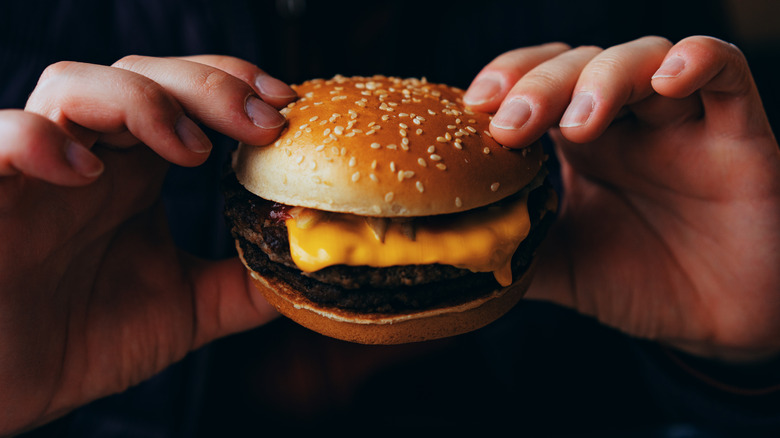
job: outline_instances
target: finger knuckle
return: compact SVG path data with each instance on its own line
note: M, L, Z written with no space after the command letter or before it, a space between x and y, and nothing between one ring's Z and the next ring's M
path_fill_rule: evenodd
M39 79L38 84L40 85L60 77L66 74L71 69L75 62L71 61L59 61L48 66L44 69Z
M111 67L119 68L127 70L135 71L135 67L140 64L145 57L138 55L127 55L113 63Z
M0 134L4 141L0 142L0 155L9 155L14 151L27 150L29 145L42 144L50 142L54 136L51 128L44 119L31 113L19 111L15 111L11 113L4 114L5 117L0 118Z
M193 86L200 90L207 96L217 94L223 90L230 87L236 79L222 70L211 68L193 76Z
M667 48L671 47L673 44L669 39L661 36L653 35L649 35L641 38L638 40L644 43L651 45L655 45Z

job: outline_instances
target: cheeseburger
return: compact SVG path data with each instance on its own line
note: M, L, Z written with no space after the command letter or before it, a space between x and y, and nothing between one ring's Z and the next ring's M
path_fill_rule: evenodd
M233 171L226 184L226 214L241 258L261 293L281 313L304 326L331 337L367 344L395 344L446 337L478 329L501 316L521 299L531 279L534 250L544 236L556 205L555 195L545 181L544 154L539 143L513 151L494 142L488 130L491 115L471 111L462 104L463 90L416 79L338 76L328 80L313 80L293 87L301 98L282 110L289 123L275 144L261 147L240 144L233 157Z

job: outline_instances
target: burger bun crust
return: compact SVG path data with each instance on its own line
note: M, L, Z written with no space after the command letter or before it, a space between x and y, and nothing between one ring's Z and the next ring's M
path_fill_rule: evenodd
M499 145L489 134L490 114L471 112L462 102L463 90L416 79L404 79L375 76L312 80L293 86L301 97L282 111L289 123L276 143L268 146L240 145L234 156L233 167L240 182L246 189L263 198L283 204L365 216L424 216L459 212L493 203L522 189L537 175L545 158L541 145L536 143L521 150L510 150Z

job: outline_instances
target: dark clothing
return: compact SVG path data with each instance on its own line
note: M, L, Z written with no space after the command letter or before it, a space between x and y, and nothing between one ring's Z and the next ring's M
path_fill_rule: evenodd
M448 340L404 347L364 347L322 338L284 320L212 343L151 379L119 395L97 401L26 436L105 437L180 437L234 436L323 431L354 433L367 431L452 434L510 431L522 436L560 436L707 437L780 435L780 401L776 393L763 396L737 396L707 387L678 368L653 344L636 341L571 311L547 304L523 301L505 317L482 330ZM9 2L0 7L0 107L22 107L43 69L54 61L69 60L109 64L127 54L164 56L211 53L233 55L253 62L288 83L340 74L416 76L465 88L481 67L499 54L517 47L552 41L609 46L650 33L676 40L688 35L709 34L729 39L721 10L707 0L635 2L605 0L513 2L509 1L359 2L200 0L30 0ZM206 164L196 169L172 168L164 192L174 238L184 248L202 257L223 258L234 253L222 216L219 183L226 157L234 142L211 132L216 148ZM377 355L398 355L398 360L346 388L330 378L340 375L337 364L368 350Z

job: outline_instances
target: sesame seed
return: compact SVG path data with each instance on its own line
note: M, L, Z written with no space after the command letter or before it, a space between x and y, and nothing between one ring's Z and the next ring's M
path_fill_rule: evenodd
M410 115L407 113L399 113L398 116L401 117L406 117Z
M302 134L302 132L300 131L296 131L296 132L293 137L296 139L300 137Z
M434 153L436 148L435 147L434 145L430 145L427 149L427 152L432 154L433 153Z
M300 155L299 154L296 158L296 164L301 164L303 162L304 158L304 156Z
M403 137L401 141L402 145L408 147L410 141L409 140L407 137Z
M452 137L450 133L448 132L445 133L445 138L447 141L452 140Z
M390 164L390 169L392 172L396 172L396 165L394 161L391 161Z
M404 123L399 123L399 127L405 130L408 129L408 125L407 125Z
M456 121L455 119L456 124L458 124L462 123L462 120L460 118L456 118Z
M490 154L490 148L488 147L484 147L483 149L483 153L486 155Z
M390 144L385 147L388 149L393 150L397 150L397 145L393 144Z
M314 116L310 118L309 121L309 122L313 122L317 120L318 120L319 117L318 116Z
M377 160L373 160L371 164L371 169L374 170L377 168Z
M309 105L306 105L302 106L298 109L302 111L308 109L309 107Z
M466 129L467 130L472 133L476 133L477 131L474 127L470 126L467 126Z
M421 129L417 129L416 132L417 135L421 135L423 132L423 130Z
M489 131L486 130L482 132L487 136L491 138L493 137L491 133Z
M371 143L370 147L373 149L377 149L381 148L381 147L380 143L373 142L375 143Z
M378 179L375 174L374 175L373 173L369 175L369 178L374 182L378 182Z
M448 125L447 128L449 129L453 129L453 130L457 128L457 126L453 125Z
M454 145L455 148L459 150L462 150L463 148L462 144L459 142L455 142Z
M432 160L435 161L439 161L443 158L440 155L436 154L432 154L428 157Z
M353 131L350 132L346 134L345 133L345 137L354 137L356 133Z
M459 208L462 207L463 204L461 199L460 197L456 197L455 200L455 206Z
M372 135L377 131L373 129L372 129L368 131L364 134L368 135Z
M402 170L399 170L397 174L397 178L399 182L403 181L404 177L404 174Z
M334 133L338 135L342 135L344 131L344 127L342 126L336 126L333 131L334 131Z
M427 162L422 158L418 158L417 162L418 162L419 165L423 167L427 167Z
M447 142L447 139L445 137L439 136L436 139L437 142L443 143Z
M348 164L350 168L351 167L355 167L356 163L356 159L355 157L351 157Z
M403 173L403 177L406 179L408 179L414 177L415 173L414 171L404 171Z
M370 128L374 126L375 124L376 126L376 122L372 122L374 121L370 122L367 126Z
M353 182L357 182L359 180L360 176L360 172L356 172L352 174L351 179Z
M407 135L407 131L404 129L400 129L399 132L402 137L406 137Z
M491 184L490 189L491 191L496 192L499 188L500 184L498 182L494 182L496 183Z
M321 120L319 123L320 126L322 126L328 123L328 121L326 120Z
M417 181L415 185L416 185L417 190L421 193L425 192L424 191L424 188L422 183L419 181Z
M441 170L446 170L447 168L448 167L444 164L442 163L438 163L437 162L436 167Z
M381 119L384 121L390 120L389 119L390 116L388 115L382 115Z
M315 148L316 153L317 152L322 152L320 151L324 150L325 146L324 145L320 145Z
M392 201L394 197L394 193L393 192L389 192L385 194L384 198L385 202L389 202L388 203L392 202Z
M434 110L428 109L428 113L431 115L436 115L436 112L432 111Z

